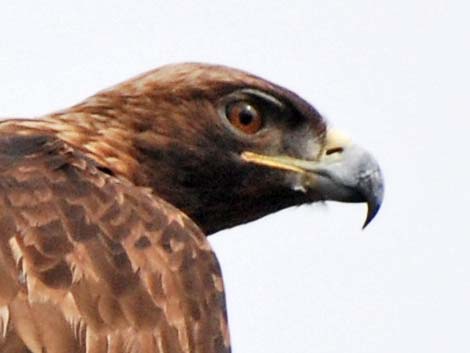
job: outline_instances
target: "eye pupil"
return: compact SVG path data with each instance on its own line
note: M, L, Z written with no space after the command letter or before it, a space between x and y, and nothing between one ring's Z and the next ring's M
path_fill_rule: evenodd
M249 125L252 123L253 119L254 118L253 113L250 109L251 108L246 107L245 109L240 112L239 117L240 123L244 125Z

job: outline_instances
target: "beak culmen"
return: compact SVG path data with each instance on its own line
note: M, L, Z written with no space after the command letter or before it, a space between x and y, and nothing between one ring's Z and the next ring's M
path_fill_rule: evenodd
M383 177L379 166L377 162L368 151L353 143L347 138L336 130L329 130L326 137L326 145L320 157L316 160L305 160L284 156L270 156L247 152L242 153L242 159L248 162L303 174L303 189L314 189L321 193L325 200L329 200L345 202L366 202L368 207L367 216L363 228L369 224L379 211L383 199L384 189Z

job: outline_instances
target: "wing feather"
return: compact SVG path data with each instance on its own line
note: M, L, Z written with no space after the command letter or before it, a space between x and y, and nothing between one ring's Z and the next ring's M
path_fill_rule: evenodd
M221 353L230 351L223 285L219 266L207 240L194 223L178 210L144 189L101 171L96 163L72 147L51 135L0 133L0 282L0 352L64 353L76 352L91 353L147 353L151 352L180 353Z

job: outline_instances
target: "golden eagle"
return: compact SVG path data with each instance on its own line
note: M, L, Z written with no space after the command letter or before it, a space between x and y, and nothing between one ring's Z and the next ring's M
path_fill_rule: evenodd
M289 206L326 200L368 203L367 223L375 216L381 204L383 187L379 166L369 153L328 128L323 118L312 106L292 92L253 75L227 67L201 64L180 64L162 67L99 93L68 109L35 119L9 119L0 123L0 351L4 353L30 352L35 353L213 353L230 352L223 282L218 263L206 237L216 231L248 222Z

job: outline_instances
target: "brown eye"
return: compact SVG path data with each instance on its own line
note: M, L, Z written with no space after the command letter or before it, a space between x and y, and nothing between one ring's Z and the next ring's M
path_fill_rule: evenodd
M248 102L244 101L238 101L228 106L226 110L226 115L230 123L239 130L247 134L254 134L260 130L263 126L263 118L261 114L253 105Z

